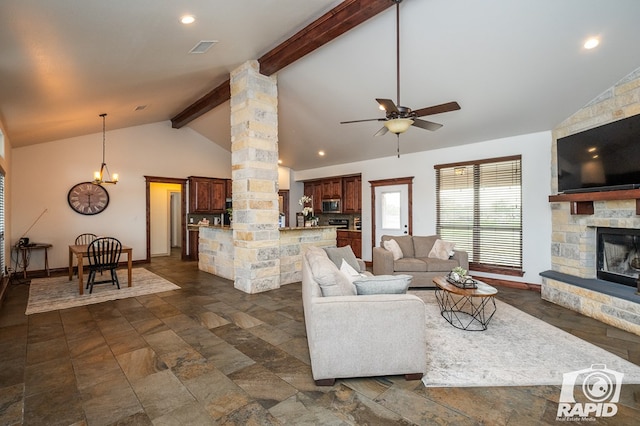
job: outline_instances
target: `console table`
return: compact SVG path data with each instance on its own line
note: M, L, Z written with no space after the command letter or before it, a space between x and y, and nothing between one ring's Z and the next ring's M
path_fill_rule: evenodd
M32 243L27 245L17 246L17 251L18 249L22 258L23 270L23 278L26 279L27 277L27 269L30 256L32 250L44 250L44 259L45 271L48 277L50 274L48 260L48 248L52 248L52 244L44 243Z

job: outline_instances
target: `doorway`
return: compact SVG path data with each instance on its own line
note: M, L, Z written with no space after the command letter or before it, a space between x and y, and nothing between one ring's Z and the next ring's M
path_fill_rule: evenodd
M186 260L186 179L169 178L145 176L146 186L146 259L148 263L152 256L166 256L170 255L172 247L180 247L181 259Z
M372 247L375 247L377 243L381 241L382 235L412 235L412 185L413 177L389 179L374 181L368 181L371 185L372 213Z

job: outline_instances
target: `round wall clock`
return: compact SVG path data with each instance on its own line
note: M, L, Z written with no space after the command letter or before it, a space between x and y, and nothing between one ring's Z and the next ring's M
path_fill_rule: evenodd
M71 208L78 213L85 215L94 215L102 212L109 205L109 195L105 188L100 185L94 184L90 182L82 182L73 186L69 191L67 199Z

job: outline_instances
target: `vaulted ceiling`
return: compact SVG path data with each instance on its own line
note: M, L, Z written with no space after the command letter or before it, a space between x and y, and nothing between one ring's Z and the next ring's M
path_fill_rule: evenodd
M102 131L99 113L108 112L107 129L112 129L169 120L229 78L229 72L247 60L258 59L327 12L343 3L338 0L255 0L233 1L205 0L109 0L1 0L0 5L0 118L14 148ZM529 0L404 0L401 4L401 103L414 109L457 100L462 110L427 117L445 126L434 132L412 127L400 137L400 153L414 152L551 129L640 65L640 24L640 3L636 0ZM396 99L395 8L389 8L277 72L279 97L279 147L284 166L301 169L396 155L396 139L393 134L372 137L381 126L379 121L341 125L340 121L382 117L374 98ZM229 103L225 102L186 125L223 147L230 148ZM206 54L188 53L201 39L218 41ZM600 36L600 46L588 51L581 46L587 37ZM192 13L197 19L191 26L179 23L179 16Z

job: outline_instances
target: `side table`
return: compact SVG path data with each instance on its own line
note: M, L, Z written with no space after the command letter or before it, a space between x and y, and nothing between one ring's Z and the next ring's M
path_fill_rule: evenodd
M22 258L23 270L23 278L26 279L27 277L27 269L32 249L33 250L44 250L44 263L45 269L47 276L50 276L48 261L48 248L52 248L52 244L44 243L32 243L30 244L21 246L17 246L17 248L20 252Z
M453 326L459 329L471 331L483 331L487 329L489 323L496 311L496 306L494 297L498 291L493 287L487 284L477 280L477 288L473 289L469 288L464 289L456 286L448 282L445 277L439 276L432 280L436 285L435 295L441 311L441 315Z

